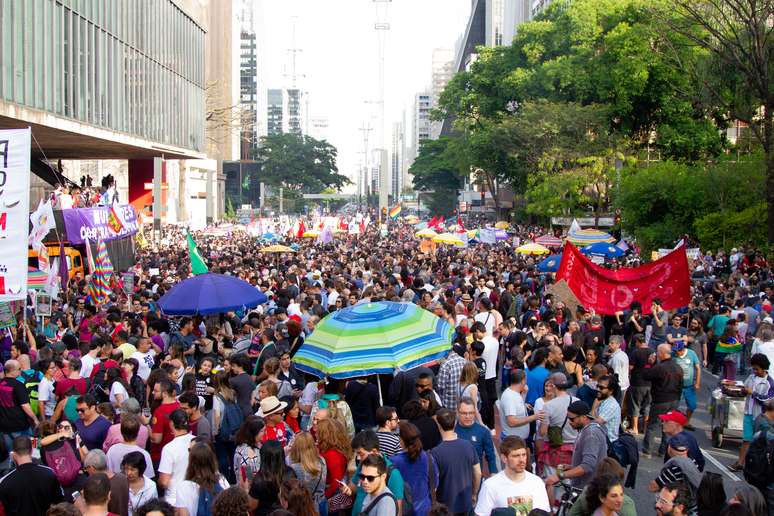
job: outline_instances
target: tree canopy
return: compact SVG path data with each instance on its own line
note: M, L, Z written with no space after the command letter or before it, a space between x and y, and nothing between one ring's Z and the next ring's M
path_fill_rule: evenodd
M262 136L256 158L261 168L261 181L273 186L282 187L296 193L318 193L327 188L333 188L337 190L351 182L347 177L338 173L336 162L337 154L336 148L325 141L319 141L309 136L286 133Z

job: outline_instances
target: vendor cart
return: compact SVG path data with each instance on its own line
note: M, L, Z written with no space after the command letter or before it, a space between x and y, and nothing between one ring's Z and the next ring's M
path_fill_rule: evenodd
M712 391L709 409L711 416L711 441L713 446L718 448L722 447L724 440L729 438L737 440L742 440L745 400L745 396L738 389L730 388L725 385Z

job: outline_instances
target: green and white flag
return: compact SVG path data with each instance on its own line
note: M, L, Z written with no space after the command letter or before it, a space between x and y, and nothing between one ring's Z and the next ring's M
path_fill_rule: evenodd
M199 252L193 239L189 232L187 235L187 240L191 264L191 268L192 272L196 275L203 274L209 272L204 260Z

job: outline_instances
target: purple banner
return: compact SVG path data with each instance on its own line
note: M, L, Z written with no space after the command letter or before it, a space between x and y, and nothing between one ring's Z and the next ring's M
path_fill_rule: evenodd
M130 205L117 205L113 206L77 209L68 209L62 210L62 214L68 239L71 244L83 244L86 238L93 243L100 239L104 241L108 241L135 234L138 230L138 222L134 208Z

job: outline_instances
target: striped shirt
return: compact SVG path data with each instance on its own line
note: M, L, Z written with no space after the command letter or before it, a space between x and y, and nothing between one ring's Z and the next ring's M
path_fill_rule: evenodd
M394 455L403 451L399 437L395 434L388 432L376 432L379 443L379 449L388 459Z

